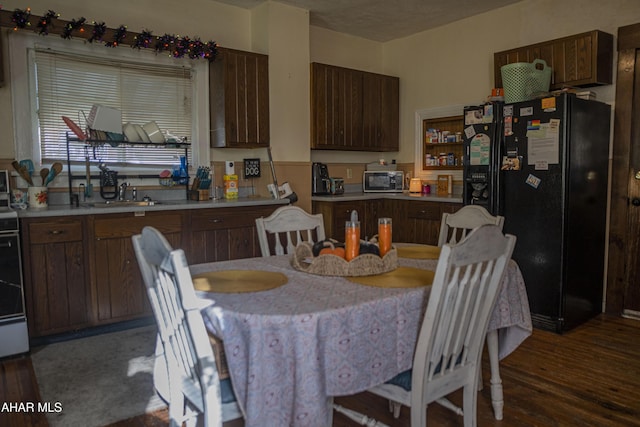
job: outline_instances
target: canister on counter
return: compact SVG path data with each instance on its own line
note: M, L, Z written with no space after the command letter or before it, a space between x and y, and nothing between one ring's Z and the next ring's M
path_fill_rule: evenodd
M238 199L238 177L236 174L228 175L225 174L223 177L224 183L224 199Z

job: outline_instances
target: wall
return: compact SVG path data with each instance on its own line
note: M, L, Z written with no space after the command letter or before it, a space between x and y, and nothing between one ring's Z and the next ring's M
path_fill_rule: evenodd
M308 12L271 1L250 11L206 0L189 0L189 6L168 0L110 1L89 0L76 3L60 0L34 0L29 4L34 14L44 14L49 8L61 14L64 20L83 16L89 20L103 20L111 27L126 24L133 32L148 28L156 35L171 33L216 40L221 46L267 53L270 57L270 92L272 149L279 181L295 182L294 191L304 194L303 208L308 205L308 161L328 162L333 175L346 177L347 168L352 170L356 182L364 164L380 159L381 153L326 152L309 150L309 63L313 61L400 76L400 152L382 154L387 161L395 159L403 166L413 165L415 154L415 113L420 110L483 102L493 86L493 52L597 29L616 35L619 26L640 22L640 3L636 0L562 0L528 0L391 42L379 43L308 25ZM14 160L13 123L11 114L0 114L0 161ZM258 157L266 161L265 150L211 150L212 162ZM11 111L11 97L9 86L0 88L0 111ZM613 103L616 85L595 89L600 100ZM26 7L22 1L8 0L3 3L4 10ZM5 73L9 72L5 60Z
M597 0L526 0L516 4L465 19L431 30L381 44L381 56L368 54L377 51L375 44L357 43L353 37L311 27L312 60L343 66L382 72L400 77L400 152L394 154L400 164L413 164L415 156L416 132L416 111L483 103L493 86L493 53L499 51L597 29L616 35L618 27L640 22L640 2L633 0L615 0L604 2ZM312 152L312 158L329 163L331 169L341 169L340 164L354 162L354 153ZM615 94L615 84L594 89L599 100L613 105ZM328 46L343 46L352 50L352 58L341 49L333 49ZM366 155L366 161L376 156ZM361 52L367 52L363 60Z
M400 162L413 161L415 141L415 127L414 112L418 110L453 105L465 105L484 102L493 85L493 53L504 50L597 29L616 35L618 27L640 21L640 2L631 0L615 0L604 2L597 0L526 0L519 3L469 18L438 28L383 44L384 68L401 77L401 118L400 135L401 143ZM599 100L612 104L615 97L615 85L595 89Z
M270 109L270 133L271 149L277 181L280 185L287 181L300 199L297 205L309 211L311 210L311 179L309 171L310 149L309 142L310 116L309 63L309 11L273 2L268 2L252 9L253 47L269 55ZM266 185L272 182L271 171L267 162L268 156L265 150L252 150L263 160L261 177L256 184L256 188L260 194L266 195ZM237 150L242 159L249 157L245 151Z

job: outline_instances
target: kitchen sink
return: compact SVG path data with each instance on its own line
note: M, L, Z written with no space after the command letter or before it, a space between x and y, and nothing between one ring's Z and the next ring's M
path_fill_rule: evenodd
M108 201L101 202L89 203L88 206L93 207L99 208L120 207L138 207L153 206L157 205L162 204L162 202L153 200L135 201L137 200L126 200L122 201L116 200L106 200Z

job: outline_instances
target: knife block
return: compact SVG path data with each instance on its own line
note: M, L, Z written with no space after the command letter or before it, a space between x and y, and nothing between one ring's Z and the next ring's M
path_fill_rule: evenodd
M200 189L196 190L190 190L189 193L189 200L198 201L204 201L209 200L210 196L210 190L208 189Z

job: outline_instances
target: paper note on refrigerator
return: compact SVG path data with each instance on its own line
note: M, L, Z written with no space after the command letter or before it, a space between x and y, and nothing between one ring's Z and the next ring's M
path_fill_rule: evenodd
M552 164L559 164L559 126L555 123L541 123L539 127L535 130L531 130L527 132L528 143L527 146L527 159L528 165L543 164L541 163Z
M483 133L479 133L474 136L470 142L470 149L469 153L470 157L470 165L488 165L490 160L490 144L491 140L489 136Z

